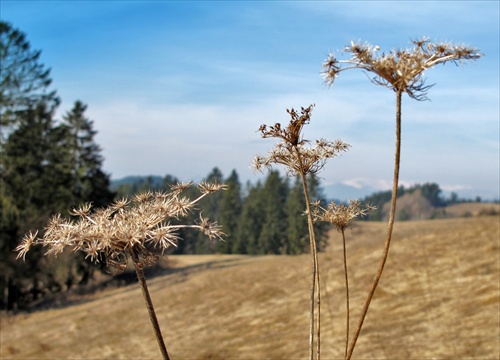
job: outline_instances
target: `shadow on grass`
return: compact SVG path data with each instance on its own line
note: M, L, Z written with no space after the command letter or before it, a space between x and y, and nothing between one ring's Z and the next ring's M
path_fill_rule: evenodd
M52 309L57 309L64 308L96 300L93 295L106 291L120 289L119 292L127 292L139 289L137 276L131 265L124 271L114 275L111 272L99 274L100 280L95 280L89 284L76 287L68 291L47 294L38 301L31 304L28 308L17 311L19 313L25 312L32 313ZM147 282L160 277L167 277L167 281L169 285L180 283L187 281L190 276L200 272L237 266L257 257L249 255L227 258L221 257L220 259L204 261L194 264L176 267L176 261L171 261L169 257L166 261L161 261L154 265L144 269ZM111 293L99 295L99 298L105 298L116 295L116 290ZM150 283L147 285L154 285Z

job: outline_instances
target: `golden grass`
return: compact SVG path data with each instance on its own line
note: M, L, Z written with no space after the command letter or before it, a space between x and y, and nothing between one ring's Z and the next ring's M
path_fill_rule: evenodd
M449 206L445 208L447 215L451 217L477 216L485 213L490 215L499 214L500 212L500 204L496 203L457 203Z
M396 223L393 243L386 268L372 303L353 357L359 359L498 359L500 355L500 292L499 217L494 217L469 218ZM308 355L310 255L292 256L247 256L211 255L207 256L171 256L171 260L178 271L149 281L151 293L166 344L173 359L305 359ZM125 287L106 291L92 297L85 303L64 308L1 318L0 359L150 359L161 358L138 284ZM331 245L320 257L323 289L322 324L322 359L343 358L344 314L344 295L340 233L332 232ZM352 329L355 325L381 254L385 223L359 223L347 233L351 291Z

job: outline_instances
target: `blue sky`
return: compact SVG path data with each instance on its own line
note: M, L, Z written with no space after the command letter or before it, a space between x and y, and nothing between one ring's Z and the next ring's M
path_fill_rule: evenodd
M15 1L1 0L1 17L26 33L33 48L42 50L41 62L52 69L53 87L62 99L58 117L71 108L76 99L88 104L88 115L94 122L105 159L104 168L115 179L130 175L174 175L183 180L200 180L216 165L227 176L235 168L243 182L260 178L248 168L253 156L270 148L273 140L260 138L256 131L262 123L288 122L287 108L316 104L311 122L305 129L305 138L342 139L353 146L343 157L331 159L320 174L325 187L342 184L362 188L389 189L392 176L394 141L394 93L370 83L361 71L349 71L340 75L333 89L326 87L320 74L321 65L329 53L340 50L353 39L379 45L383 51L409 46L409 40L428 36L435 41L449 41L477 47L485 56L478 61L459 66L449 64L427 71L428 84L436 84L429 92L430 101L418 102L404 96L401 182L406 185L435 181L445 190L464 196L480 196L487 199L499 198L499 120L499 19L499 1L217 1ZM342 194L330 193L340 199Z

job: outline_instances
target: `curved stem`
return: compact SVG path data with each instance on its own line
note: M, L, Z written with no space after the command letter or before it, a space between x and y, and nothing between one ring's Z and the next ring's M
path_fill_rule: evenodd
M303 170L304 169L300 152L295 146L294 148L297 154L297 158L299 165L305 200L308 223L308 227L310 242L310 246L312 257L312 275L310 299L310 326L309 349L309 356L310 360L313 360L314 356L314 341L315 319L315 304L314 300L316 291L317 288L317 305L318 309L317 314L318 321L317 326L317 340L316 355L318 360L320 360L320 337L321 333L320 328L320 307L321 303L320 290L319 275L318 260L315 236L313 222L312 214L310 206L310 197L307 182L306 172L305 174Z
M349 294L349 290L348 273L347 264L346 247L345 232L342 228L343 248L344 271L345 277L346 299L346 333L345 354L345 358L347 358L348 349L349 341L349 333L350 317Z
M135 249L131 249L130 252L134 265L137 276L142 290L146 305L153 328L155 333L156 339L164 360L168 360L170 359L164 342L151 298L148 289L146 281L143 270L143 265L140 261Z
M313 354L314 342L315 320L315 304L314 300L315 296L318 274L318 264L316 244L313 225L312 215L310 207L310 202L306 176L305 174L301 173L301 177L305 199L308 222L308 226L310 241L310 245L312 257L312 275L310 299L310 327L309 350L309 356L311 360L314 358ZM317 353L319 353L320 345L319 331L318 330L317 349Z
M398 191L399 172L400 164L401 134L401 106L402 92L397 90L396 107L396 138L395 161L393 183L391 203L391 207L386 240L382 257L371 289L369 293L361 314L357 328L347 354L346 360L350 359L358 338L365 318L372 299L383 271L388 255L392 234L396 208L396 203Z
M317 359L320 360L321 340L321 290L320 279L319 262L317 256L317 252L316 254L317 272L316 276L317 284L317 336Z

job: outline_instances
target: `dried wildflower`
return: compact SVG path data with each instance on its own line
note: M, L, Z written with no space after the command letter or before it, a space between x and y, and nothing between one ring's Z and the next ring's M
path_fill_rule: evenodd
M116 266L123 269L132 251L136 252L140 258L149 265L158 251L162 253L171 246L175 246L179 239L177 233L180 228L192 228L206 233L210 239L222 239L223 234L219 226L203 219L202 224L180 225L173 225L169 223L169 219L185 216L194 207L197 202L210 193L224 188L224 185L204 183L199 185L201 195L193 201L181 196L181 192L192 184L181 183L172 187L172 191L168 193L159 192L153 193L149 191L135 195L132 199L120 199L116 201L108 208L98 209L93 212L91 204L85 204L71 211L71 215L79 217L73 221L63 219L59 213L51 218L47 224L43 237L37 237L37 233L30 233L26 235L21 243L16 249L18 256L24 259L27 252L33 245L38 244L48 247L46 254L58 255L67 247L71 247L76 251L81 250L96 263L104 256L108 266Z
M477 49L465 46L442 42L438 43L431 42L428 38L424 38L412 41L413 48L393 50L388 53L378 53L379 47L366 44L352 42L342 51L352 54L351 58L347 60L339 60L331 53L323 64L323 75L327 84L332 85L337 75L342 71L353 68L358 68L376 75L370 80L376 84L390 88L399 93L405 92L412 98L419 100L426 100L427 90L433 85L425 86L424 71L439 64L443 64L450 61L456 64L461 63L465 60L477 60L482 56Z
M173 218L178 218L187 215L197 202L209 194L225 188L225 185L204 183L199 184L200 196L193 200L181 196L182 192L193 185L190 183L182 183L172 186L172 191L168 193L160 192L146 192L135 195L131 200L123 198L116 201L109 207L92 211L91 204L84 204L70 213L78 218L73 221L63 219L59 213L50 219L45 229L43 237L37 237L37 232L27 234L16 249L19 258L25 259L26 254L34 244L39 244L48 247L46 254L59 254L67 247L71 247L75 251L83 251L93 262L99 262L103 256L107 265L119 271L124 271L131 256L162 356L166 360L170 360L160 329L143 271L144 266L155 264L159 257L157 252L162 253L171 246L175 246L179 238L177 231L182 228L190 228L199 230L208 236L210 240L222 240L223 234L220 226L200 216L200 223L188 225L172 225L168 221Z
M380 47L351 42L349 46L345 47L344 52L351 53L351 58L347 60L338 60L332 53L323 64L323 72L326 84L333 85L337 75L344 70L358 68L374 74L374 77L370 79L374 84L383 86L393 90L396 95L396 140L395 161L390 214L386 240L379 267L361 314L356 331L350 346L346 348L345 359L350 360L372 299L381 276L386 262L390 246L395 216L398 189L401 147L402 94L406 93L412 98L418 100L426 100L427 91L431 86L425 86L424 72L438 64L444 64L450 61L457 64L467 60L477 60L482 56L477 49L448 43L431 43L427 37L422 39L413 41L413 49L406 49L394 50L388 53L378 53Z
M368 212L376 209L376 207L368 204L363 208L359 200L349 200L349 205L341 203L338 204L333 201L329 204L326 209L320 206L319 202L314 203L313 217L315 221L323 221L328 222L334 225L337 231L341 232L350 227L355 220L359 217L366 216Z
M374 210L377 208L368 204L364 209L358 200L350 200L348 205L343 203L337 204L333 201L325 208L321 207L319 201L313 204L314 208L312 216L315 221L325 221L334 225L338 232L342 233L343 247L343 256L346 296L346 329L345 352L344 358L348 359L349 343L350 310L349 299L349 286L347 262L345 230L351 226L353 221L362 216L366 215L368 211Z
M285 165L288 176L301 176L306 206L306 213L308 221L309 240L312 258L312 272L310 300L310 325L309 348L309 358L313 360L314 336L315 329L317 330L316 354L319 360L320 350L320 293L319 270L315 234L314 234L312 213L310 209L310 201L306 175L315 174L323 168L327 159L337 156L349 149L349 145L340 140L330 142L324 139L316 140L315 144L311 146L309 141L302 138L302 128L310 122L311 114L314 104L306 108L302 107L300 113L293 109L287 111L291 118L289 123L286 127L277 122L273 126L261 125L259 130L263 138L276 138L280 141L264 156L256 155L251 166L256 170L261 172L264 167L269 168L273 164ZM316 305L317 303L317 316L318 322L315 328Z
M273 164L280 164L285 166L289 175L292 176L309 173L314 174L322 169L327 159L340 155L343 152L347 151L350 145L338 140L331 142L324 139L316 140L315 146L308 146L309 142L301 137L301 133L304 125L309 123L313 106L312 105L307 108L301 108L300 114L292 108L291 110L287 110L291 117L289 124L284 128L279 122L272 126L262 125L259 129L263 138L277 138L281 140L270 150L266 156L257 155L254 159L252 166L255 170L260 171L265 167L268 168Z

